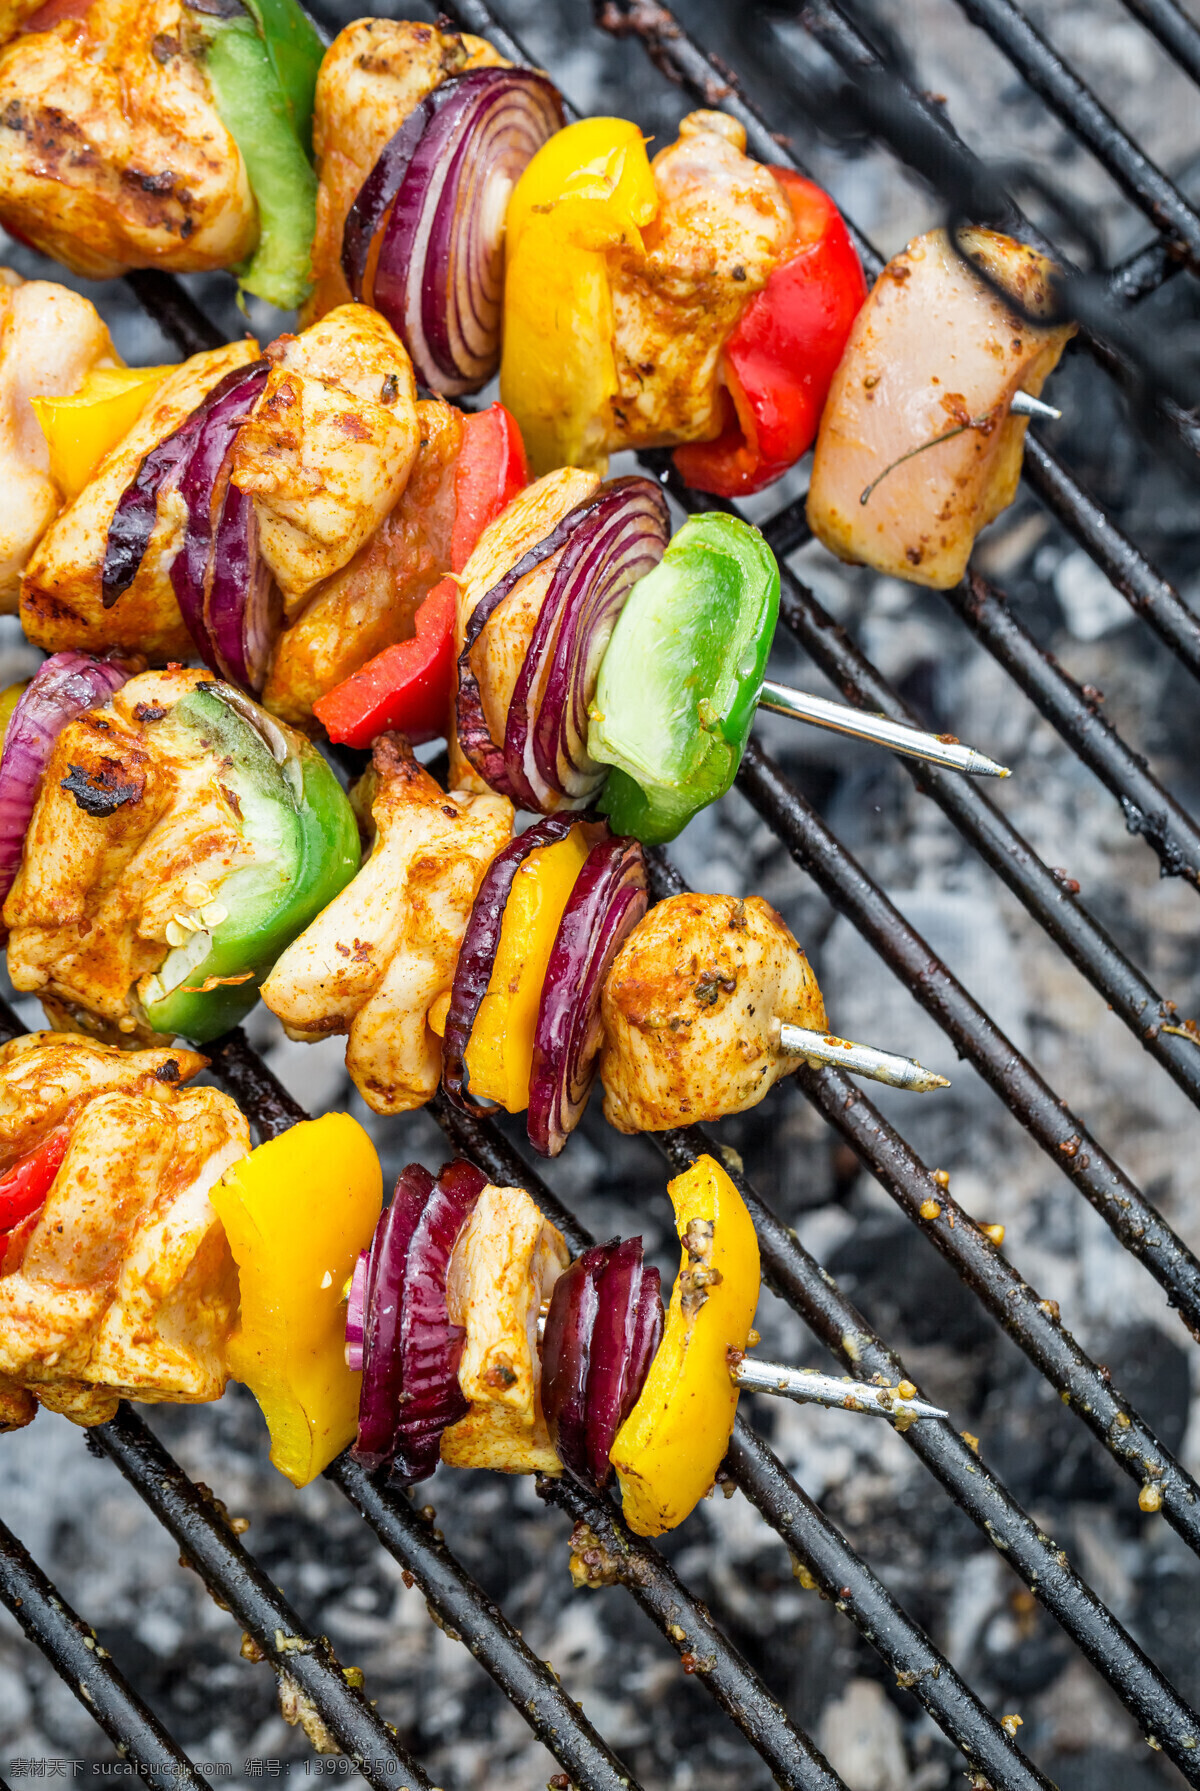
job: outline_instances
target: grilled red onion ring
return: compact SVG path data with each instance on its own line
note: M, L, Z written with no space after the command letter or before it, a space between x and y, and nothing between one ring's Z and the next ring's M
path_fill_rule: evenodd
M363 1380L360 1394L358 1435L352 1451L356 1460L373 1470L391 1456L399 1402L401 1369L400 1332L402 1302L410 1247L421 1215L433 1191L433 1178L423 1166L413 1163L401 1173L391 1202L379 1220L372 1242L367 1272L362 1349Z
M268 366L265 361L233 369L225 375L174 431L145 454L134 477L120 497L108 529L102 575L102 604L110 609L133 581L145 556L157 518L158 495L177 486L185 470L206 416L250 374Z
M645 862L641 844L630 837L606 838L593 847L572 889L550 954L535 1029L527 1120L529 1141L542 1156L557 1156L583 1113L597 1073L602 1033L600 1006L605 978L620 947L649 907Z
M586 1249L557 1280L553 1289L542 1342L541 1403L551 1441L565 1468L581 1480L590 1481L588 1441L588 1388L593 1338L599 1310L599 1287L619 1242L615 1240Z
M20 865L25 835L35 806L43 772L57 738L68 723L87 710L103 706L139 668L114 658L94 658L72 650L51 655L39 668L15 706L6 731L0 763L0 903L7 895Z
M479 390L499 365L503 281L503 235L508 196L533 154L565 122L561 96L546 76L527 69L489 67L449 78L419 103L385 147L347 215L341 262L352 293L380 311L405 342L419 380L430 390L446 397Z
M462 750L486 782L520 806L542 812L585 807L603 783L607 770L587 754L588 713L605 650L632 585L659 564L670 537L669 514L660 488L647 478L627 477L608 483L591 499L573 509L546 538L525 555L474 605L458 663L458 733ZM519 581L552 555L559 553L511 699L502 749L491 739L470 654L488 621Z

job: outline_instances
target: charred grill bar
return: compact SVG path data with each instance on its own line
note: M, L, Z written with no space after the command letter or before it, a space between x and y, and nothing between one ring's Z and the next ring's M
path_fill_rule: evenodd
M1027 1129L1159 1281L1193 1333L1200 1336L1200 1263L906 923L763 752L750 749L740 786L792 854L910 987ZM1200 1553L1198 1487L1060 1324L1051 1303L1026 1284L858 1088L833 1070L798 1071L806 1095L1192 1549ZM397 1784L370 1763L390 1754L415 1790L430 1783L319 1638L303 1637L298 1620L203 1491L190 1482L141 1421L126 1408L91 1441L114 1461L266 1656L293 1679L336 1741L372 1784ZM992 1787L1028 1791L1047 1782L742 1419L725 1466L815 1581L855 1623ZM947 1421L917 1424L904 1440L1004 1555L1192 1785L1200 1785L1200 1720ZM426 1596L439 1621L475 1654L578 1787L609 1791L637 1783L407 1497L384 1491L344 1457L327 1472ZM785 1786L834 1791L841 1781L654 1548L630 1536L610 1504L570 1484L544 1484L543 1494L598 1535L626 1584L679 1653L701 1660L701 1680ZM914 766L913 775L1174 1080L1200 1105L1200 1056L1193 1043L1161 1030L1168 1013L1156 991L998 811L965 780ZM1166 872L1200 885L1200 828L1012 615L1001 592L974 575L946 597L964 621L1122 805L1130 829L1145 835ZM1009 0L958 0L1150 219L1160 235L1104 281L1109 303L1130 307L1200 255L1200 217ZM0 1532L0 1596L120 1748L150 1782L202 1782L13 1536ZM1028 439L1025 475L1042 500L1187 668L1200 677L1200 620L1040 441ZM770 1284L858 1379L906 1379L903 1365L742 1177ZM799 17L851 77L870 77L876 133L928 178L937 152L950 155L962 176L988 179L941 113L896 78L834 0L811 0ZM733 111L760 159L795 164L786 145L741 95L735 74L706 53L655 0L606 5L603 25L639 36L658 67L704 103ZM909 720L901 701L800 581L784 568L783 620L851 702ZM577 1252L589 1235L492 1125L470 1120L438 1099L433 1111L448 1136L499 1180L524 1184ZM216 1072L265 1137L304 1116L237 1032L210 1049ZM186 355L222 340L181 285L156 272L129 276L137 298ZM1200 32L1171 0L1124 0L1193 78L1200 80ZM519 62L526 57L483 0L457 0L452 17ZM781 556L808 539L801 499L766 526ZM707 1143L698 1130L653 1139L676 1170L687 1167ZM1084 342L1107 372L1123 373L1120 348L1085 332ZM1180 436L1196 450L1195 424L1166 404ZM682 886L660 857L657 894ZM881 258L858 237L870 273ZM14 1015L1 1014L0 1032L20 1029Z

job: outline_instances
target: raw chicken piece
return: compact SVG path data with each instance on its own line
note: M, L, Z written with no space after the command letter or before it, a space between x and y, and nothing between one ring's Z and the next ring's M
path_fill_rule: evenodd
M345 305L298 335L282 335L266 351L272 367L264 392L236 437L231 477L237 488L252 495L259 529L259 552L278 582L289 622L317 584L341 570L370 538L403 493L420 444L413 370L405 348L383 317L363 305Z
M536 1322L570 1258L563 1238L522 1189L486 1186L455 1244L446 1280L449 1319L467 1332L457 1378L472 1410L442 1433L441 1459L450 1465L515 1473L561 1473L561 1465L550 1442L540 1403L541 1364Z
M105 324L90 301L60 285L43 281L24 281L9 269L0 268L0 613L16 613L21 575L31 552L62 506L62 496L49 474L49 448L29 400L44 396L66 396L76 391L92 368L122 366Z
M0 50L0 222L78 273L100 280L146 265L181 273L224 268L248 258L259 238L259 221L242 157L215 109L206 73L191 49L181 0L94 0L81 17L76 9L44 31L20 33Z
M343 230L347 214L381 152L412 110L447 77L485 66L509 66L482 38L443 32L423 23L367 18L351 23L335 38L323 60L317 83L314 114L314 149L319 178L313 265L316 286L304 314L308 321L352 299L341 266Z
M627 938L605 982L602 1003L604 1038L600 1069L605 1091L604 1116L620 1131L658 1130L716 1119L755 1106L777 1079L796 1067L797 1059L779 1054L780 1022L824 1031L826 1019L818 984L805 956L777 913L762 899L688 893L657 903Z
M450 565L450 543L455 517L455 462L462 440L462 413L439 399L416 404L421 447L402 497L372 537L344 569L317 587L295 621L282 633L275 650L262 700L268 709L301 727L311 720L313 702L387 647L413 635L415 611Z
M643 252L630 245L607 255L614 314L613 350L618 390L610 402L596 459L623 449L714 439L726 422L718 361L748 299L763 287L792 239L795 221L787 198L769 168L745 156L746 132L737 121L718 111L697 111L682 120L678 140L655 155L652 167L659 200L659 214L643 232Z
M1027 419L1008 414L1018 388L1037 397L1076 326L1034 329L1012 314L956 254L943 230L918 237L884 269L857 318L822 415L807 503L808 520L816 536L839 558L938 589L950 589L963 576L978 531L1012 502L1018 485ZM964 244L1034 313L1048 309L1052 263L1029 247L988 230L964 232Z
M146 453L173 432L227 373L258 358L257 344L249 339L193 356L168 376L128 435L103 461L95 477L47 531L31 557L21 585L20 613L28 639L51 653L70 648L97 653L115 649L142 653L152 660L190 659L195 649L181 617L169 577L170 566L181 542L186 515L179 495L159 499L157 520L147 553L133 582L109 610L103 607L101 581L109 526L121 495L135 476Z
M427 1023L430 1006L451 988L462 938L480 882L492 858L512 837L513 809L503 796L442 790L416 762L401 736L386 733L376 743L366 792L376 833L373 851L356 877L281 956L262 988L262 997L293 1038L309 1041L347 1032L347 1067L365 1101L377 1113L397 1113L421 1106L435 1093L441 1073L441 1041Z
M13 1041L0 1052L0 1159L10 1165L61 1123L71 1127L67 1153L43 1207L9 1234L0 1273L0 1428L34 1415L28 1397L83 1424L103 1422L112 1415L120 1398L196 1402L219 1398L227 1379L224 1350L238 1307L239 1279L208 1192L228 1167L251 1148L247 1122L229 1096L212 1089L181 1090L179 1085L205 1066L202 1056L180 1051L117 1052L77 1037L42 1033Z
M460 575L456 625L456 650L461 653L468 623L477 604L526 553L551 534L569 512L595 495L602 482L596 473L564 467L528 485L484 531ZM471 654L471 666L479 681L484 714L492 740L502 744L512 694L525 659L547 589L561 554L561 549L524 576L504 598L485 625ZM455 729L450 742L451 777L466 787L484 787L460 749Z
M28 834L22 864L3 908L4 923L10 930L7 967L16 988L37 993L55 1023L114 1039L153 1038L136 1018L135 991L162 967L169 953L168 930L177 913L197 919L233 870L254 860L236 795L213 776L213 758L189 741L155 726L187 689L211 680L206 671L179 668L131 678L103 711L89 711L64 727L51 753ZM89 791L112 792L116 803L88 813Z

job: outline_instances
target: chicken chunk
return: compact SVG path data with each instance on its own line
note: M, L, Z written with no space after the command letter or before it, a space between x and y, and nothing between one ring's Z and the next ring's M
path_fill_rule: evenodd
M482 38L445 32L422 23L366 17L341 30L323 59L316 89L313 134L319 181L313 267L316 284L304 316L316 318L352 299L341 266L343 230L349 210L382 151L409 113L446 78L483 66L509 66Z
M181 273L219 269L244 261L256 246L260 224L242 156L215 108L200 55L190 40L182 0L95 0L84 12L75 8L45 30L18 34L0 52L0 223L80 274L101 280L147 265Z
M59 285L43 281L24 281L6 269L0 269L0 613L16 613L21 576L30 554L61 507L62 496L50 475L49 448L30 402L32 398L73 394L93 368L121 366L105 323L89 300Z
M796 1060L778 1052L781 1022L824 1031L826 1019L818 984L805 956L777 913L762 899L688 893L655 904L627 938L606 979L602 1001L603 1043L600 1072L605 1091L604 1115L620 1132L652 1131L717 1119L755 1106L777 1079L796 1067Z
M486 1186L455 1244L447 1276L447 1306L451 1322L464 1328L466 1334L458 1372L459 1385L471 1408L466 1416L443 1431L441 1459L449 1465L514 1473L561 1473L561 1464L550 1442L540 1402L541 1363L536 1322L571 1259L562 1236L522 1189Z
M184 692L209 680L207 672L179 668L131 678L104 710L88 711L64 727L51 753L26 839L22 864L3 908L3 921L10 930L7 967L16 989L37 993L54 1022L116 1041L152 1038L138 1018L137 991L160 970L171 948L168 931L178 914L201 912L234 871L255 861L236 793L214 776L214 759L184 736L157 726Z
M476 606L523 556L551 533L572 509L594 497L602 482L597 474L576 468L563 468L546 475L522 491L484 532L460 575L456 623L456 649L461 654L468 625ZM509 706L548 588L561 555L561 548L520 579L498 606L481 631L471 655L471 666L479 683L483 712L491 738L498 745L503 743ZM469 787L482 783L468 763L455 737L451 742L451 776Z
M1037 397L1076 326L1032 327L1013 314L955 252L943 230L918 237L884 269L856 320L822 415L807 503L808 520L816 536L838 557L933 588L950 589L963 575L978 532L1013 501L1019 480L1027 419L1009 414L1018 388ZM1037 252L1005 236L977 229L965 234L964 243L1032 313L1048 310L1052 264Z
M400 736L387 734L376 743L368 792L375 835L373 851L356 877L281 956L262 988L262 996L292 1038L307 1040L348 1033L346 1065L366 1103L377 1113L398 1113L423 1105L435 1093L441 1074L441 1041L428 1022L429 1007L451 988L463 935L479 885L491 860L512 836L513 810L507 799L488 793L444 792L416 762Z
M280 336L266 351L272 367L262 396L236 436L231 477L236 486L253 497L259 532L259 551L279 585L289 621L316 585L342 569L375 531L403 493L420 444L415 381L408 354L386 320L365 306L346 304L300 334Z
M64 1122L71 1127L67 1152L43 1207L9 1234L0 1274L0 1425L30 1415L28 1397L83 1424L102 1422L112 1415L120 1398L198 1402L218 1398L226 1384L225 1347L238 1307L238 1275L208 1193L222 1174L251 1148L247 1122L231 1099L217 1090L180 1088L206 1061L194 1053L157 1051L123 1054L75 1037L41 1034L14 1041L0 1053L0 1153L11 1162L28 1150L30 1127L43 1136Z
M462 413L441 400L427 400L416 405L421 448L402 496L381 525L345 568L318 586L294 622L283 631L275 649L262 699L266 708L301 727L310 722L315 701L385 648L414 635L416 609L450 566L450 544L455 518L455 464L462 441Z
M725 404L720 377L720 354L749 298L764 286L794 234L794 218L786 196L769 169L745 155L746 133L739 123L721 112L699 110L683 119L678 140L655 155L652 166L659 202L658 216L644 229L642 251L629 244L608 254L614 321L613 350L618 392L610 399L600 454L715 438L725 424Z
M129 587L109 610L103 605L101 582L109 527L121 495L136 474L145 454L174 431L228 372L257 359L257 344L247 340L193 356L168 376L127 436L103 461L95 477L49 528L30 558L21 586L20 614L27 637L50 653L63 650L140 652L152 660L189 659L195 652L170 584L170 567L182 540L185 516L179 496L160 497L156 525L141 567Z

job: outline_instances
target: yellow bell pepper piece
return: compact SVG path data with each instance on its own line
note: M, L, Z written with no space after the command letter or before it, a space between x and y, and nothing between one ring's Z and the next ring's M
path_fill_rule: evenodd
M640 129L626 120L593 117L570 125L547 141L529 163L512 193L506 215L506 273L501 397L518 422L535 476L569 464L605 471L602 446L607 405L618 389L612 345L615 322L605 254L624 245L641 250L641 229L658 214L657 192Z
M666 1318L663 1340L651 1364L640 1397L617 1434L610 1455L620 1483L625 1520L637 1535L655 1536L678 1526L710 1488L727 1448L736 1415L738 1389L730 1374L729 1352L747 1348L760 1288L759 1249L754 1227L736 1186L718 1162L706 1155L668 1185L684 1250Z
M296 1487L308 1484L356 1435L361 1374L347 1368L344 1353L345 1315L344 1290L360 1250L368 1247L382 1207L382 1173L375 1149L364 1129L350 1115L335 1113L296 1125L233 1165L209 1196L227 1234L240 1278L240 1319L227 1349L230 1373L250 1387L261 1407L271 1436L271 1461Z
M513 1114L527 1110L535 1028L548 962L565 906L590 850L582 826L575 826L563 840L531 852L517 870L505 908L501 934L488 986L473 1025L465 1056L470 1094L475 1097L498 1102Z
M146 368L103 367L91 369L76 392L66 397L35 397L30 400L50 449L50 474L68 504L87 486L102 460L125 437L165 378L176 369L168 365Z
M2 749L3 740L16 707L30 680L24 680L10 685L0 693L0 749Z

